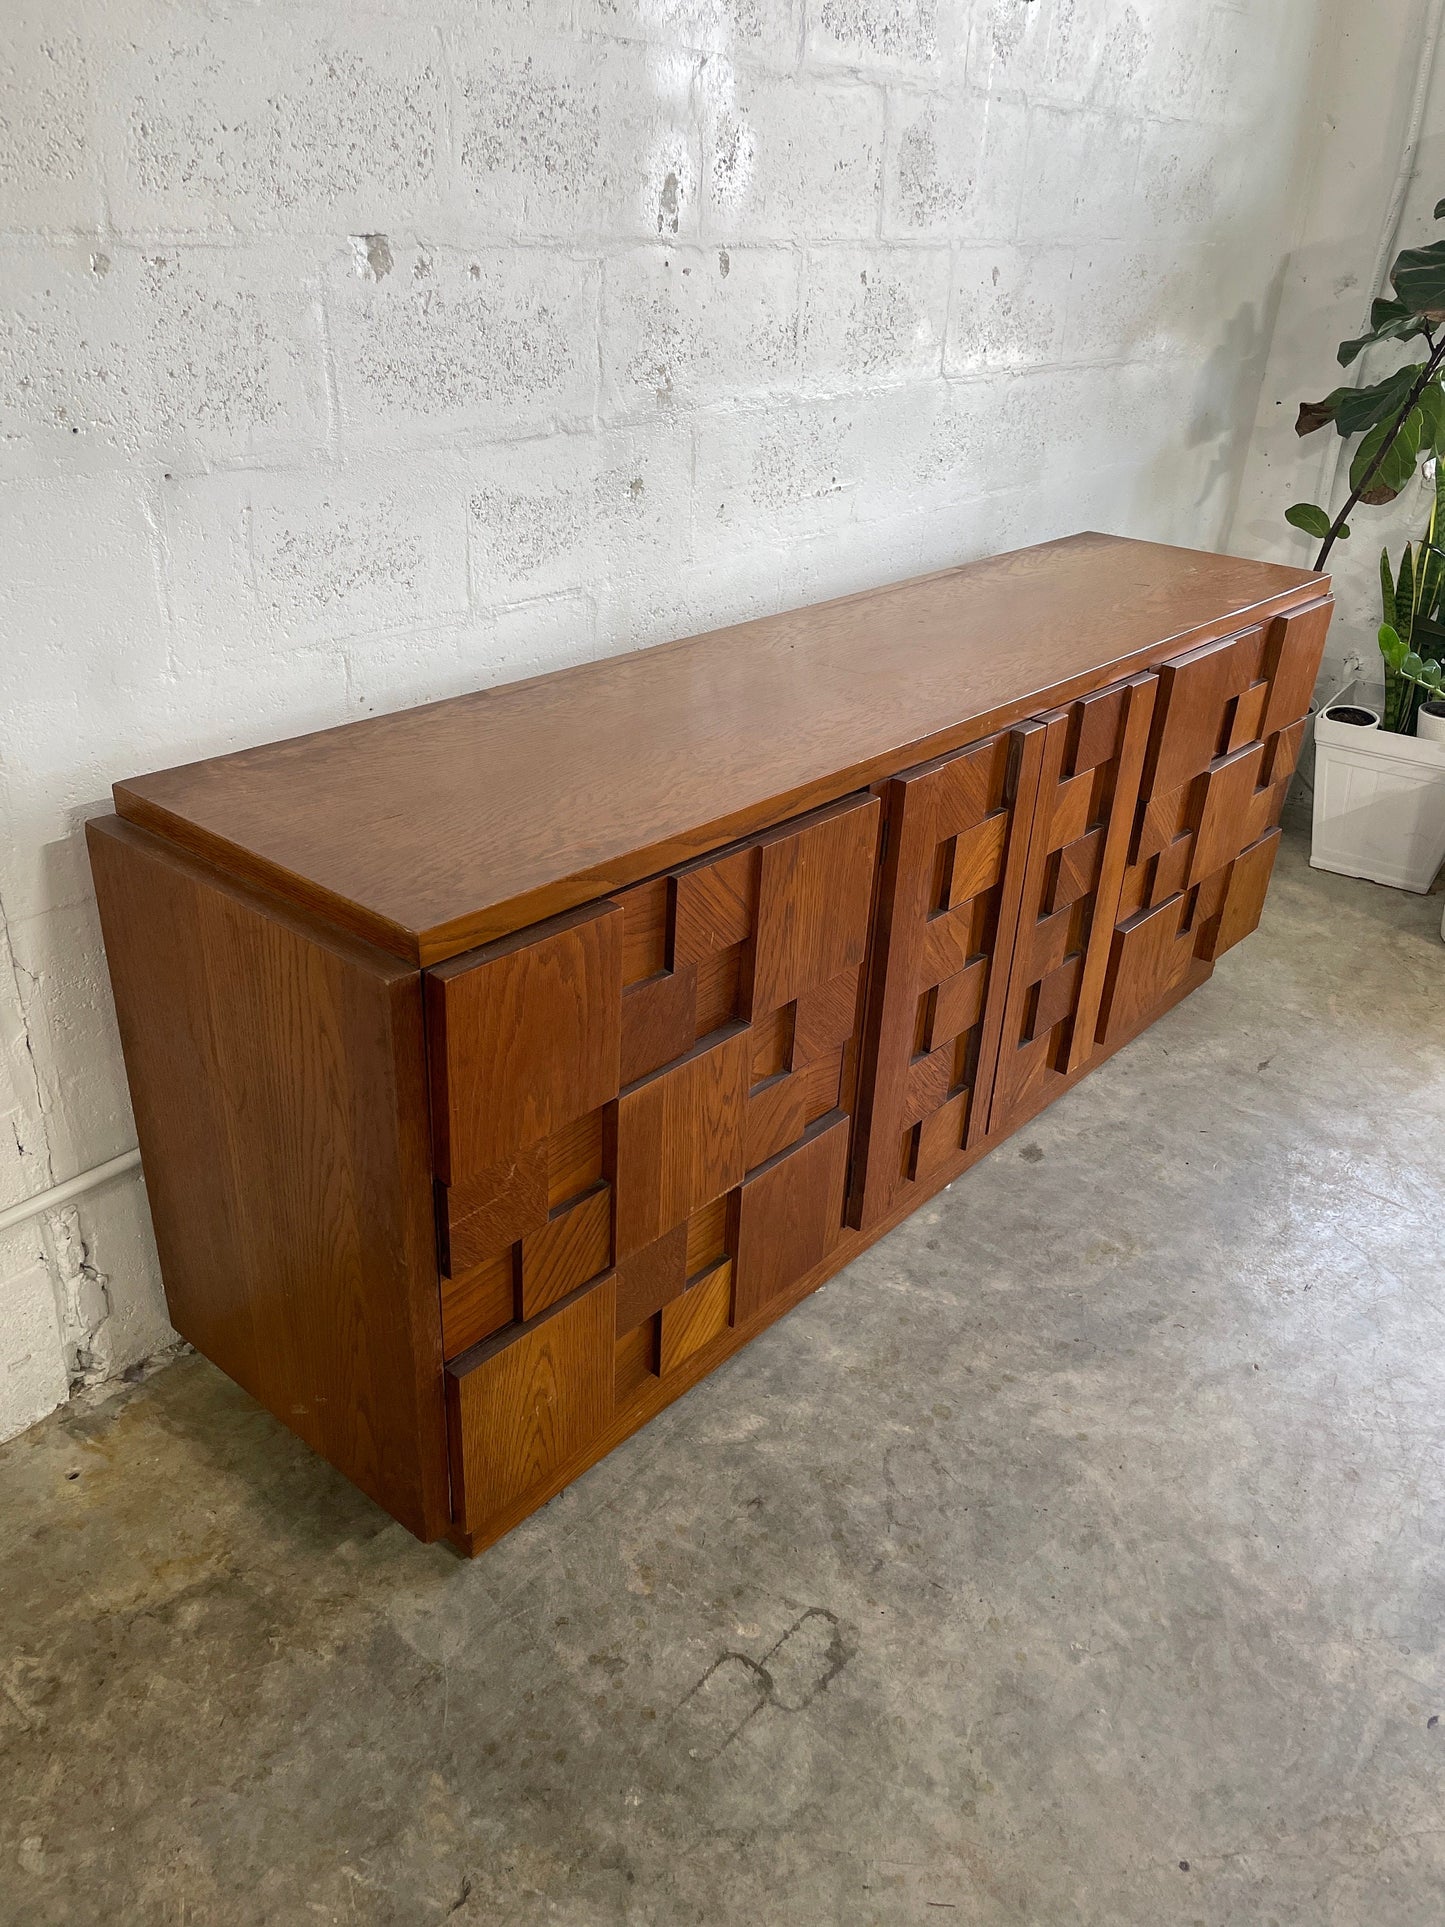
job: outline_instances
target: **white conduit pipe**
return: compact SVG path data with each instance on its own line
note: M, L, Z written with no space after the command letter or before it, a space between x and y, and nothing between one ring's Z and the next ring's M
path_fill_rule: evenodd
M0 1233L43 1213L61 1206L78 1196L139 1166L140 1154L138 1149L133 1149L16 1204L0 1210Z

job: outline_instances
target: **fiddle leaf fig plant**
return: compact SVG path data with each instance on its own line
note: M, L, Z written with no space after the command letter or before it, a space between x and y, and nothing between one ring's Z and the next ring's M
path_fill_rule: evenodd
M1349 538L1349 516L1357 505L1378 506L1393 501L1413 478L1421 461L1445 455L1445 283L1445 244L1445 240L1401 252L1389 273L1394 296L1373 301L1368 331L1339 345L1336 359L1348 369L1367 348L1379 343L1424 340L1426 353L1370 384L1338 387L1320 401L1301 404L1295 432L1305 437L1331 424L1344 441L1359 438L1349 466L1350 495L1335 517L1313 502L1296 503L1286 511L1285 521L1321 540L1314 567L1322 568L1335 542ZM1445 219L1445 199L1434 207L1435 220Z

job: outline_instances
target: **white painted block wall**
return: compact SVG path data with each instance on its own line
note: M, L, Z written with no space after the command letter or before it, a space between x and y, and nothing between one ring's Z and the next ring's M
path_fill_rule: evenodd
M1228 525L1294 218L1319 0L365 0L144 4L144 0L11 0L0 15L0 651L0 1208L127 1149L133 1136L81 837L115 777L627 648L1089 526L1211 547ZM0 1239L0 1436L29 1424L80 1383L125 1369L168 1338L141 1184L132 1176Z
M1382 280L1398 251L1445 238L1432 210L1445 193L1445 10L1442 0L1373 0L1369 10L1345 8L1328 38L1315 87L1318 133L1292 251L1285 265L1282 295L1229 541L1240 553L1271 554L1304 567L1312 565L1320 544L1282 524L1283 510L1300 499L1322 503L1335 515L1349 496L1348 461L1359 443L1344 444L1331 428L1301 439L1293 431L1299 405L1344 384L1373 382L1419 355L1419 343L1374 347L1346 372L1336 362L1337 345L1364 332L1374 294L1391 292ZM1361 665L1374 680L1380 676L1377 633L1381 618L1379 555L1388 545L1394 570L1404 545L1424 533L1434 486L1421 475L1392 505L1355 511L1349 541L1336 544L1328 560L1337 601L1321 677L1321 699L1354 677ZM1399 189L1398 230L1390 233L1391 199Z

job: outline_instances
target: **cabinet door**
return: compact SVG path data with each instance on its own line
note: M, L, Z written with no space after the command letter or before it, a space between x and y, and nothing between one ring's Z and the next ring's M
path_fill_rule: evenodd
M860 794L427 973L443 1316L457 1518L475 1535L523 1512L598 1446L631 1404L703 1349L759 1322L830 1253L842 1231L863 977L876 868L880 803Z
M850 1215L857 1225L873 1224L920 1182L932 1187L985 1133L1027 856L1031 821L1046 730L1033 722L903 773L882 786L886 831Z
M1039 719L1046 733L989 1117L990 1133L1010 1131L1052 1099L1063 1081L1091 1056L1156 694L1156 678L1146 673L1078 700Z
M1275 828L1298 753L1332 607L1328 598L1230 638L1203 645L1161 665L1154 721L1100 1010L1099 1039L1107 1047L1123 1040L1169 1001L1207 977L1217 956L1256 924L1276 844Z

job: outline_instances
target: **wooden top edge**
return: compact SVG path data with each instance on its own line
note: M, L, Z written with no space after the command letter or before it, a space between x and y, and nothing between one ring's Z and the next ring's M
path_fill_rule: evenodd
M116 783L120 815L411 963L434 963L873 781L1117 677L1328 592L1328 575L1088 532L797 610Z

